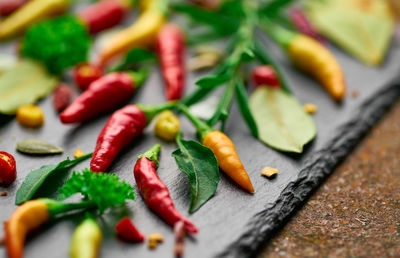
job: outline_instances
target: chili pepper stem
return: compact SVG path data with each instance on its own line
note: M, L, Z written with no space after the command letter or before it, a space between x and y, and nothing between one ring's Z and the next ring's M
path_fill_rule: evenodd
M262 21L261 25L265 32L275 41L282 47L285 49L287 49L295 36L296 36L296 33L295 33L276 24L275 24L265 17Z
M149 124L154 118L157 115L161 112L167 110L172 109L176 107L178 103L175 101L170 101L172 102L168 102L158 105L149 105L137 104L137 105L142 112L146 115L147 119L147 124Z
M89 201L84 201L76 203L64 203L50 199L48 199L44 198L39 200L43 201L47 205L49 213L54 217L60 214L75 210L84 209L89 209L94 208L97 206L95 202L91 200Z
M159 163L158 158L161 148L161 144L155 144L154 146L149 149L149 150L142 154L138 156L138 160L139 159L143 157L144 157L150 160L155 162L157 167L159 166Z
M204 138L209 132L213 131L213 129L200 119L192 114L189 110L185 105L182 104L178 106L179 110L191 121L198 131L198 132L200 135L201 139L205 139Z
M149 74L149 70L147 68L143 68L137 71L126 71L126 73L127 73L131 76L134 83L134 86L135 90L139 89L143 85L147 78Z

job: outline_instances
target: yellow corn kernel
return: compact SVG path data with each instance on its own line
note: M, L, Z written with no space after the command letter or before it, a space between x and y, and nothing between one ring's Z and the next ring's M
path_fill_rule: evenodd
M28 127L39 127L44 124L44 120L45 120L43 111L39 106L33 105L24 105L20 107L19 107L17 111L17 115L16 117L18 122L22 125Z
M266 167L262 170L261 175L263 175L269 178L270 177L271 177L277 174L278 173L278 169L269 167Z
M77 159L84 156L86 154L80 149L76 149L73 154L75 159Z
M161 113L157 118L157 120L154 129L156 135L162 139L168 141L174 141L174 140L180 129L180 121L178 117L172 112L168 110L166 110Z
M315 105L311 103L307 103L303 105L303 108L305 112L309 114L313 114L317 112L318 111L318 107Z

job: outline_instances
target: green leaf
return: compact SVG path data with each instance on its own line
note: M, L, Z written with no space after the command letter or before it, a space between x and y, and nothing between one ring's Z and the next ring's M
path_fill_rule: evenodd
M196 211L214 195L216 191L220 178L218 162L213 152L207 147L195 141L189 140L191 141L182 140L179 135L177 141L179 148L172 153L180 170L188 176L190 187L190 199L191 197L189 212L192 213Z
M251 132L254 137L258 138L258 128L254 118L250 110L248 102L248 98L246 90L244 85L242 81L238 79L236 86L236 94L239 108L244 119Z
M274 89L267 87L258 87L251 96L249 102L251 111L253 115L259 130L259 139L269 146L280 151L300 153L303 151L303 147L316 137L316 127L312 118L304 112L302 107L295 98L294 96L280 89Z
M54 89L58 82L57 77L50 76L46 71L44 67L32 61L25 60L21 60L13 67L5 71L0 77L0 113L10 115L15 114L17 109L22 105L30 104L34 104L37 100L46 96Z
M127 53L124 59L121 63L110 69L110 71L117 71L126 69L133 66L141 63L155 61L156 59L156 55L152 52L148 50L141 48L135 48Z
M195 82L196 85L202 88L215 88L223 84L229 80L231 76L231 75L227 73L225 74L216 74L203 77Z
M25 178L22 184L18 190L17 189L15 204L19 205L29 200L31 200L42 187L52 187L49 185L47 185L47 180L49 177L58 175L66 170L70 169L73 166L84 160L90 158L92 154L90 153L80 158L72 160L68 159L63 161L56 165L45 165L38 169L31 171ZM48 197L46 196L37 196L40 197Z
M30 139L28 140L21 141L16 143L16 149L20 152L28 154L59 154L63 152L63 149L47 142L37 139Z
M60 194L58 197L63 200L77 193L81 193L86 199L94 201L99 209L100 213L103 213L107 208L124 204L126 200L135 200L135 192L132 186L123 180L120 181L119 177L115 174L99 173L95 173L85 168L82 173L79 173L74 171L72 175L60 190Z
M322 1L313 0L306 2L308 3L306 11L311 21L317 28L319 32L330 39L361 61L369 65L378 65L383 61L391 41L395 24L389 6L388 1L376 0L361 1L349 0L330 0Z

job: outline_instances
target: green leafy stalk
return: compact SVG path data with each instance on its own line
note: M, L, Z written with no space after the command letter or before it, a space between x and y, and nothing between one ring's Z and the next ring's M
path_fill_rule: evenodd
M236 88L236 94L239 107L239 108L244 119L252 134L255 138L258 138L258 127L251 111L249 107L248 98L245 86L241 80L237 80L235 90Z
M17 190L15 202L16 205L19 205L31 199L38 193L40 188L46 188L48 194L54 193L54 191L49 191L49 189L52 189L55 183L48 181L49 178L54 176L61 177L63 172L67 171L80 162L85 160L91 157L93 153L91 153L77 159L72 160L68 159L63 161L56 165L45 165L38 169L32 171L27 175L19 189ZM49 195L43 196L43 195L39 197L46 197Z
M191 141L182 140L182 135L180 132L175 139L179 148L174 151L172 155L175 159L178 166L181 171L186 174L189 180L190 188L190 200L189 212L192 213L199 209L204 204L215 194L220 178L218 162L212 150L198 142L190 140Z

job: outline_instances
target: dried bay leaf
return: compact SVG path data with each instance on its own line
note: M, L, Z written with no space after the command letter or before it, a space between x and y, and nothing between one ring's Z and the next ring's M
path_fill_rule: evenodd
M38 154L42 155L49 154L59 154L63 152L63 149L54 145L38 139L28 139L30 140L25 140L17 143L16 145L16 149L20 152L28 154L33 154L37 155Z
M305 113L302 107L293 95L281 89L274 89L267 87L259 87L251 94L249 101L249 106L257 125L259 134L258 139L270 147L281 151L288 152L301 153L304 146L315 138L316 134L316 127L314 121L309 115Z

